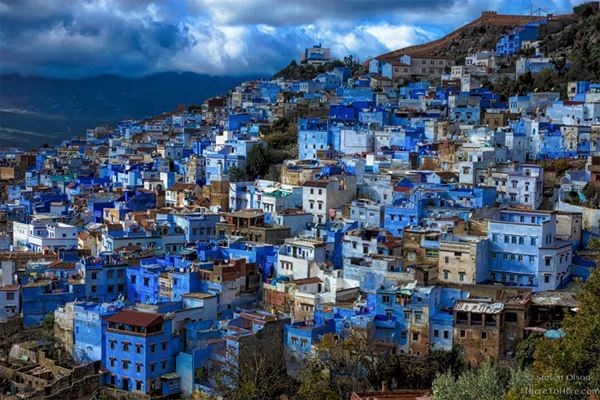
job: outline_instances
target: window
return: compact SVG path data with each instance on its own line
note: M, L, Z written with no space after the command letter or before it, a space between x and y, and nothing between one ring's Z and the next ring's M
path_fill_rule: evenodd
M433 331L433 336L437 338L439 337L439 329L438 331L437 329Z
M156 362L151 362L150 364L150 368L151 372L155 372L156 368Z
M149 277L144 277L143 280L143 285L147 287L149 286Z
M412 335L412 341L419 341L419 333L417 332L413 332Z
M122 364L122 368L125 370L128 370L129 368L129 366L130 362L126 360L123 360Z
M463 272L459 272L459 279L461 282L464 281L465 275L465 273Z
M530 263L534 263L535 261L535 257L530 255L529 257L529 261Z
M465 338L466 336L466 331L464 330L460 330L459 334L460 338Z
M136 344L136 352L137 354L141 354L141 350L142 346L141 344Z
M167 368L167 361L165 360L161 360L161 369L163 369L163 370Z
M536 237L531 237L530 244L530 245L535 246L537 242Z
M544 275L544 283L550 283L550 276L551 275L548 274Z
M115 366L115 363L116 359L114 358L110 358L110 366L113 367Z
M522 245L524 244L524 237L520 236L522 237L519 237L518 242L521 246Z
M493 242L497 242L497 234L493 233L495 234L492 234L492 240Z
M447 279L445 280L449 279L449 272L450 274L449 270L445 270L443 271L444 273L444 279Z
M449 331L445 330L443 333L443 337L444 339L448 339L449 337Z
M444 260L445 264L448 264L449 262L449 257L447 256L443 258L445 259Z
M127 342L123 342L122 346L122 350L126 352L129 351L129 343Z
M422 321L422 313L420 312L415 312L414 315L415 319L415 323L421 323Z
M131 275L130 278L130 282L133 284L137 283L136 282L136 275Z
M516 244L517 242L517 238L516 236L512 236L511 238L511 242L512 244Z
M517 313L513 312L506 312L505 315L505 321L508 322L517 322L518 320Z
M391 297L388 295L383 295L382 298L382 302L386 304L390 304L391 302Z
M150 348L151 353L155 353L156 351L156 344L152 344L151 343Z
M110 349L115 349L115 347L116 341L114 340L110 340Z
M166 351L167 349L167 343L168 342L164 341L161 343L161 347L162 351Z
M509 243L509 239L510 240L508 235L505 235L504 238L504 243Z
M481 339L485 340L486 338L487 340L487 333L486 331L482 331L481 334Z
M551 264L551 257L545 257L545 266L550 266Z

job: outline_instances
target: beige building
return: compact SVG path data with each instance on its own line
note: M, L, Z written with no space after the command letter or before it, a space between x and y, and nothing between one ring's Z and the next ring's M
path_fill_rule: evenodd
M489 241L486 237L470 236L451 236L440 239L439 254L439 260L438 281L446 283L465 284L474 284L483 282L489 278L489 274L487 262L489 255Z

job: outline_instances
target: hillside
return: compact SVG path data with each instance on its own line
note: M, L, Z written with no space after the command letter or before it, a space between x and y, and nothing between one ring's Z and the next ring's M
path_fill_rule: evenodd
M463 57L470 51L490 49L500 36L506 33L516 26L524 24L535 20L544 19L547 17L516 15L504 15L489 11L484 11L479 18L436 40L423 44L411 46L380 55L377 59L386 59L395 58L405 54L416 56L423 55L442 55L457 58Z
M215 77L190 73L161 73L138 78L129 78L112 75L106 75L74 80L27 77L15 74L0 76L0 134L2 138L1 146L36 147L44 143L56 143L65 137L85 133L86 129L100 124L113 123L123 119L131 118L138 119L172 110L182 104L200 103L208 97L226 92L239 83L252 77Z
M600 80L600 74L600 22L600 11L596 4L587 3L574 8L577 19L570 24L555 32L550 32L544 36L541 45L542 52L549 57L556 59L564 58L570 62L570 67L566 74L568 79L587 80Z

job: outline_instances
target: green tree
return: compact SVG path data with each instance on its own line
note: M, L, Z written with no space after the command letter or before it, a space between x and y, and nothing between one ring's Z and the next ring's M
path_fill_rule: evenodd
M265 175L268 171L271 164L271 160L267 151L264 147L259 145L254 145L248 153L246 159L246 174L249 179L253 180L257 178Z
M236 166L233 166L235 167L231 167L228 171L228 174L231 182L235 182L244 181L246 178L246 171Z
M535 333L530 335L525 339L518 344L516 348L516 359L518 367L523 369L529 367L533 364L534 360L534 355L537 343L541 339L541 335Z
M530 369L517 369L510 371L510 378L508 386L508 390L505 396L505 400L521 400L525 399L528 395L529 391L533 386L534 377Z
M600 384L600 269L596 268L585 283L579 297L579 310L573 315L567 315L563 321L562 328L565 335L559 339L543 339L539 341L535 352L534 373L539 379L534 379L534 387L539 394L531 397L533 399L561 400L566 399L589 399L584 393L589 390L599 390ZM554 394L543 391L549 389L553 389L562 394ZM565 394L569 392L578 391L578 394Z
M600 185L593 183L587 183L583 189L583 193L589 205L589 206L593 207L598 208L600 204Z
M491 400L503 400L504 390L501 380L498 368L490 362L487 362L477 370L468 370L461 373L457 380L449 370L436 378L432 384L433 400L478 400L482 399Z
M299 386L294 398L296 400L343 400L340 395L330 388L327 371L313 364L308 368L303 368L298 376Z
M255 340L251 339L246 342L240 341L237 349L228 348L224 355L224 362L214 366L215 390L222 398L230 400L257 400L276 399L280 396L292 394L295 389L295 383L287 374L285 359L283 355L283 342L279 335L273 335L263 338L260 344Z

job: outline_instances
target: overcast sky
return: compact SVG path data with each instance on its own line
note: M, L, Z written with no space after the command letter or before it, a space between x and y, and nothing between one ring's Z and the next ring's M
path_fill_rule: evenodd
M369 1L349 0L181 0L159 1L131 0L99 0L95 1L73 0L0 0L0 73L19 72L23 74L74 78L109 73L131 76L167 71L189 71L214 75L239 75L273 73L293 59L298 59L303 48L319 42L332 49L333 56L341 57L350 54L362 60L390 50L435 39L479 16L482 10L494 10L500 13L529 14L531 7L530 0L373 0ZM584 0L534 0L533 8L541 7L544 13L565 13Z

